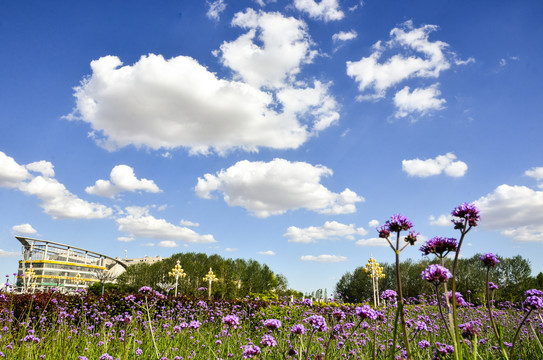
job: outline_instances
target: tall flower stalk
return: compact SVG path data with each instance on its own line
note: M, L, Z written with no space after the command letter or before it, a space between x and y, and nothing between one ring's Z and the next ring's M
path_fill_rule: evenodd
M466 235L472 228L477 226L480 219L480 210L473 204L465 203L452 210L451 215L455 218L452 220L455 229L459 230L461 234L456 251L453 263L452 276L452 313L453 321L452 326L454 330L455 337L453 342L455 351L454 350L455 359L462 359L462 350L458 319L456 284L456 279L460 250Z
M393 344L390 356L393 360L396 346L397 324L398 314L403 332L404 341L408 358L412 359L410 344L408 336L404 310L404 306L400 266L400 253L409 245L414 245L419 234L411 230L405 238L406 244L400 244L400 233L403 231L408 231L413 227L413 223L409 219L399 214L395 214L382 227L377 229L379 233L379 237L386 239L395 254L396 272L396 280L397 292L399 296L394 327L393 340ZM396 233L395 245L390 238L392 233Z

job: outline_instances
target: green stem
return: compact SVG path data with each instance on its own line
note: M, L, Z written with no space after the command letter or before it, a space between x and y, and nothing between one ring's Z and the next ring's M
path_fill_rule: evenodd
M402 285L401 281L400 264L400 257L399 259L400 250L395 250L396 260L396 278L398 291L399 303L400 322L402 327L404 340L408 359L412 359L410 346L408 337L406 321L405 320L404 307ZM399 245L400 231L397 232L396 249L399 249Z
M510 353L511 358L513 358L514 351L517 339L521 328L529 316L532 312L532 309L529 310L529 311L523 319L518 327L513 340L511 348Z
M146 306L145 307L147 315L149 325L149 329L150 331L153 344L155 352L157 359L160 359L160 357L154 334L149 309L148 300L146 295L145 298L145 302Z

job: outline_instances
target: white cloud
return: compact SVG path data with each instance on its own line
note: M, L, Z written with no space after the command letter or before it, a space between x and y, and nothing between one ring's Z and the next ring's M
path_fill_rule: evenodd
M452 217L449 215L445 215L443 214L436 218L433 215L429 216L430 225L435 226L452 226L452 221L451 223Z
M18 252L12 252L1 249L0 250L0 258L3 257L17 257L22 255Z
M178 247L178 245L175 241L171 240L163 240L165 241L160 241L158 245L159 247L163 247L170 248Z
M375 228L379 226L379 224L380 224L378 220L374 219L368 222L368 226L371 228Z
M314 0L294 0L294 6L300 11L304 12L308 14L310 18L322 20L326 22L331 21L335 21L340 20L344 18L344 13L339 9L338 0L322 0L318 2Z
M220 46L222 63L233 70L242 79L247 83L259 88L263 86L274 88L281 88L301 70L301 65L311 62L316 53L311 50L311 41L307 31L307 27L304 22L293 17L285 17L281 14L275 12L269 13L248 9L235 15L231 25L247 29L249 31L232 42L225 42Z
M288 238L288 242L311 243L317 242L317 240L321 240L345 238L350 240L354 240L355 236L358 235L362 236L367 234L366 230L362 228L355 228L354 224L347 225L334 221L326 221L324 225L319 227L314 226L306 228L299 228L291 225L283 236Z
M32 176L28 172L25 167L18 164L13 158L8 156L4 153L0 151L0 187L15 188L19 186L21 182L27 179Z
M360 246L389 246L388 242L385 239L381 238L370 238L368 239L361 239L355 242L355 245Z
M41 160L42 161L35 162L25 165L25 168L31 171L40 173L41 174L45 177L54 177L55 173L53 164L47 161Z
M307 255L301 256L300 260L305 261L310 261L328 263L332 263L343 262L347 260L347 257L338 255L330 255L324 254L316 256L312 255Z
M30 224L26 223L27 224L22 224L13 226L12 228L12 232L17 234L26 235L36 234L37 232Z
M158 219L149 214L148 207L126 207L127 216L116 219L119 231L127 233L132 237L138 237L149 238L166 241L166 240L177 241L181 241L191 243L212 243L216 242L212 235L201 235L186 227L180 227L172 224L163 219ZM163 244L158 246L164 246L164 242Z
M179 224L183 226L190 227L199 227L199 223L194 222L181 219L183 220L180 220Z
M503 235L510 237L518 241L528 241L543 242L543 191L534 190L525 186L512 186L504 184L499 186L491 193L478 199L474 203L481 211L481 226L493 230L500 230Z
M444 172L447 176L456 177L460 177L464 176L468 168L467 164L459 160L455 161L456 157L453 153L446 153L448 154L438 156L434 159L420 160L422 159L402 160L402 168L409 176L422 177L426 177L438 175Z
M438 98L442 93L437 88L437 83L427 88L418 88L410 92L410 88L406 86L394 95L394 104L397 109L395 116L397 118L402 118L414 113L418 113L423 116L432 111L442 110L446 100Z
M346 41L354 39L358 36L357 32L353 30L352 30L348 32L346 32L340 31L340 32L333 35L332 38L334 42L341 41Z
M441 72L450 68L452 60L459 64L454 53L448 54L444 51L448 48L448 44L441 41L429 41L429 34L437 30L437 26L431 25L425 25L415 29L411 21L407 21L400 27L391 30L390 35L391 39L387 43L377 42L373 47L373 51L371 55L354 62L347 61L347 75L355 79L362 94L358 100L376 99L384 97L388 88L396 85L405 80L413 78L438 78ZM389 58L380 62L385 51L395 50L399 51Z
M39 176L35 176L31 181L19 184L19 189L26 194L37 196L42 202L40 206L43 208L45 213L49 215L54 219L79 218L89 219L109 217L112 213L111 209L101 204L91 203L81 199L67 190L63 184L59 183L56 179Z
M528 170L523 174L525 175L534 178L537 182L538 180L538 186L539 188L543 188L543 167L535 167Z
M130 191L132 192L140 190L153 193L156 193L161 191L153 180L144 179L138 180L135 175L133 168L126 165L116 165L111 171L110 176L110 180L97 180L94 186L90 186L85 189L86 193L113 198L117 194L124 191Z
M220 20L220 14L226 9L226 5L223 0L215 0L213 1L207 1L208 9L206 16L211 19L216 20Z
M42 161L34 162L24 166L20 165L12 158L0 151L0 187L16 188L24 193L28 195L35 195L43 202L39 205L43 208L45 213L56 219L73 218L83 218L88 219L109 217L112 213L112 210L104 205L88 202L79 198L65 188L66 187L51 176L54 176L53 166L50 162ZM36 176L30 174L26 169L43 174Z
M271 250L267 250L269 251L259 251L258 254L261 255L267 255L271 256L275 255L275 252Z
M225 248L224 251L229 252L235 252L239 250L238 248Z
M245 208L255 216L263 218L284 213L289 210L302 208L324 214L341 214L352 213L356 211L356 203L365 200L347 188L342 193L333 193L320 183L321 177L332 175L332 171L321 165L314 166L304 162L292 162L282 159L275 159L270 162L252 162L245 160L237 163L226 170L222 170L215 175L205 174L203 178L199 178L195 190L199 197L210 199L213 192L218 191L223 193L224 201L230 206L240 206Z
M131 236L126 237L124 236L120 236L122 237L118 237L117 240L123 242L131 242L135 240L135 238Z

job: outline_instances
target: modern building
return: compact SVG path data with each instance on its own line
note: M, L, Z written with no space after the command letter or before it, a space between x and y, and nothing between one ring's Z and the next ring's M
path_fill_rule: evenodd
M106 255L69 245L49 241L16 236L17 240L22 244L22 259L19 263L17 282L17 290L24 291L46 290L54 287L62 291L73 291L79 288L85 288L95 282L100 281L104 282L110 280L119 273L120 268L124 271L128 266L124 261L110 257ZM116 267L115 274L109 271Z

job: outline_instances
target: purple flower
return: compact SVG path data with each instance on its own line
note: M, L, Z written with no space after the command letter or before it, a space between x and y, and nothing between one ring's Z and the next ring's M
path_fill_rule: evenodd
M448 253L457 251L457 240L453 238L439 237L434 237L429 240L423 245L421 246L420 251L425 255L434 254L440 258L444 258Z
M394 290L388 289L386 290L385 290L381 293L380 298L384 300L395 301L397 297L397 293Z
M194 320L190 322L189 327L189 328L194 329L198 329L201 325L201 324L198 320Z
M524 302L523 303L524 307L534 310L536 310L540 308L543 308L543 298L539 296L528 296Z
M417 236L421 235L420 234L420 233L412 231L410 231L408 235L409 236L406 236L404 240L411 245L414 245L417 240Z
M313 304L312 300L309 298L303 300L303 304L307 306L312 306Z
M456 303L459 306L467 306L468 304L463 297L462 293L456 292L455 291ZM447 295L450 302L453 298L452 294L452 291L449 291Z
M488 285L489 290L497 290L498 288L498 286L492 282L489 282Z
M143 352L144 351L139 348L136 348L135 352L137 356L140 356Z
M525 295L527 297L532 296L536 296L543 297L543 291L536 289L526 290Z
M451 220L455 225L455 229L463 229L464 224L464 220L468 220L467 221L469 226L477 226L478 221L480 221L480 212L478 208L473 204L465 203L455 208L451 213L453 217L457 217L463 220Z
M391 217L391 219L386 221L385 225L387 229L391 232L395 232L406 231L412 228L413 224L409 219L404 216L400 214L396 214Z
M422 278L427 281L437 286L441 283L446 282L452 275L448 269L440 265L432 264L425 270L421 274Z
M355 308L356 313L361 319L365 319L376 320L378 316L377 312L374 310L368 305L363 305L363 306Z
M154 290L150 287L148 286L145 286L141 287L138 291L143 294L146 294L154 292L152 291ZM107 355L106 353L105 355Z
M277 345L277 341L275 340L273 336L269 335L265 334L267 335L263 335L261 339L261 345L265 346L266 347L274 347Z
M276 319L268 319L263 321L263 325L269 329L273 330L281 327L281 321Z
M479 335L481 331L481 323L478 321L474 320L463 324L458 325L462 332L461 334L463 338L470 340L472 340L474 337Z
M110 355L107 353L102 354L99 358L99 360L113 360L114 358Z
M342 310L338 309L334 309L332 315L332 316L338 320L340 320L345 319L346 315L345 314Z
M243 345L239 348L243 349L243 354L242 352L243 358L250 358L254 355L258 355L260 352L260 347L257 346L253 344L248 344L250 345Z
M483 264L486 268L496 267L497 264L500 263L500 262L496 255L492 253L488 253L481 255L479 258Z
M226 315L226 316L222 318L222 320L224 324L236 327L240 325L240 321L238 316L234 315Z
M379 234L379 238L385 238L385 239L389 237L390 236L390 232L387 226L385 225L384 225L379 228L376 228Z
M292 333L297 334L302 334L302 335L306 333L306 330L303 324L297 324L293 326L292 325L291 331Z
M436 349L434 354L436 354L440 356L442 355L445 356L454 353L454 347L451 345L444 344L437 342L436 343Z
M418 345L420 349L424 349L429 347L431 346L429 342L427 340L423 340L419 342Z
M323 332L328 330L325 318L319 315L313 315L303 320L308 323L315 329L319 331L323 331Z

